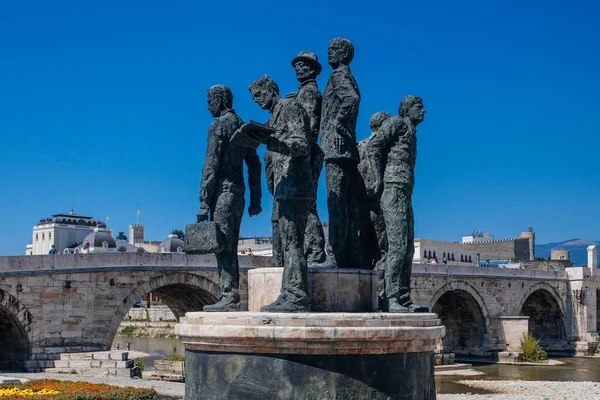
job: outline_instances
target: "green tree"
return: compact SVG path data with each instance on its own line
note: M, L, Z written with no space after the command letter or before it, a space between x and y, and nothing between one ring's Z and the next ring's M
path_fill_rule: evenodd
M170 233L175 235L182 240L185 240L185 234L182 230L178 229L176 229L174 230Z
M124 232L119 232L116 238L118 240L128 241L128 239Z
M523 361L528 362L532 362L539 363L544 361L547 357L547 353L543 350L539 344L539 340L535 338L529 333L524 333L520 341L520 349L523 353L522 355Z

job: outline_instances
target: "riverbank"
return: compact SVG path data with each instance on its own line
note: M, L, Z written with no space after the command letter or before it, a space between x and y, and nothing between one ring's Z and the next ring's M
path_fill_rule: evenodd
M117 337L146 338L161 338L172 339L176 338L174 327L177 323L176 321L170 322L159 322L137 321L123 321L120 326L117 332Z
M573 399L582 400L595 400L600 399L600 383L595 382L533 381L527 381L503 380L499 381L481 380L460 380L455 383L466 386L465 393L455 394L437 394L438 400L513 400ZM471 394L477 391L483 391L488 392L485 394Z

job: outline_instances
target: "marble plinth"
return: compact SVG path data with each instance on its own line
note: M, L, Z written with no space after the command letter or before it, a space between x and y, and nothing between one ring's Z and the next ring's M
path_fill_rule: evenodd
M324 312L369 312L374 311L378 308L377 277L374 270L331 268L308 268L309 293L311 294L311 311ZM261 306L273 303L280 294L282 280L283 268L256 268L248 271L248 311L260 311Z
M345 313L269 313L247 312L215 313L194 312L186 314L174 328L186 348L186 399L323 399L435 399L433 351L436 343L446 332L435 314Z

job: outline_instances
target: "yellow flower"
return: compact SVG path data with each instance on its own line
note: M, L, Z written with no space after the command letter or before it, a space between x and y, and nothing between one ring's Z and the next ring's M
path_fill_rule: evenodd
M59 394L60 392L56 390L52 390L44 388L38 391L34 391L28 388L26 389L21 389L15 387L11 388L0 388L0 397L4 397L15 396L19 397L34 396L32 395L39 396Z

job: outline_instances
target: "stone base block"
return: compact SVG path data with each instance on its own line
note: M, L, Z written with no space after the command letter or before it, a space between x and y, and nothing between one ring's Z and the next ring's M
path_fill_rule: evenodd
M308 268L309 292L311 296L311 310L318 312L369 312L374 311L378 308L377 279L375 271L371 270L335 268ZM260 268L248 270L248 311L260 311L261 306L273 303L280 294L282 280L283 268Z
M186 400L204 399L209 400L234 399L254 400L275 399L371 399L379 400L396 399L414 399L422 400L435 399L435 387L433 357L431 352L372 355L277 355L255 354L216 353L186 350Z
M341 313L259 313L255 312L215 313L186 313L174 329L185 346L186 399L221 399L225 398L250 400L277 399L435 399L433 356L436 341L444 335L445 329L435 314Z

